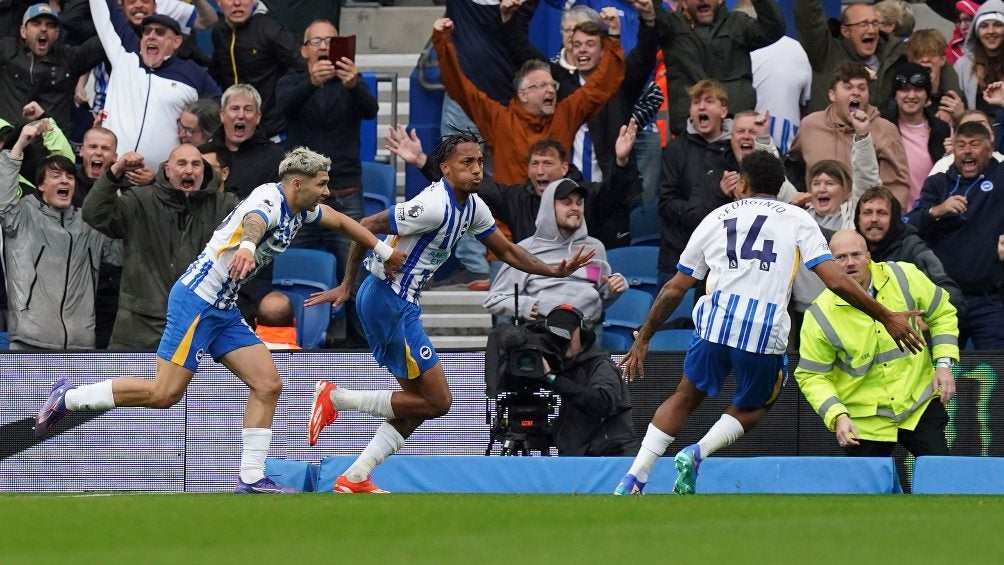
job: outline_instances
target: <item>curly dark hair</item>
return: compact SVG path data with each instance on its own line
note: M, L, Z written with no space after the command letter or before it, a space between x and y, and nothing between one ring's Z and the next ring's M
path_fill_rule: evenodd
M749 185L751 194L767 194L777 196L785 180L785 171L782 162L767 151L754 151L743 159L740 165L739 172Z
M473 130L461 130L451 125L450 127L456 132L442 137L432 153L433 164L437 168L454 153L458 145L465 143L471 143L482 144L483 140Z

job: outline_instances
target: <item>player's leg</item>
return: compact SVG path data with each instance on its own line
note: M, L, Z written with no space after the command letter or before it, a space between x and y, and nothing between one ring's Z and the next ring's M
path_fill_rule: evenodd
M727 356L721 346L695 337L688 349L684 367L684 373L676 390L657 410L647 430L638 453L631 467L615 490L615 494L640 493L656 463L683 429L687 420L708 395L715 395L729 369Z
M242 449L236 493L263 493L268 494L294 491L280 487L265 475L265 460L268 454L272 436L271 427L275 410L282 388L282 383L270 352L246 324L237 308L220 313L221 318L226 320L217 336L210 344L209 352L249 387L249 393L244 415L242 433Z
M211 307L185 287L176 285L169 296L168 321L157 355L156 374L154 380L126 377L106 380L90 385L76 387L61 378L53 386L49 397L40 410L36 419L35 432L40 435L51 429L56 422L73 410L104 411L119 407L132 407L169 408L180 400L197 368L206 340L213 330L213 324L203 320L203 310Z
M344 493L375 492L385 492L375 486L369 479L374 468L403 447L405 441L428 417L405 417L397 416L384 422L361 454L336 482L335 490ZM438 407L434 412L444 414L448 411L452 398L441 364L439 362L416 379L397 379L403 391L393 393L393 402L402 401L402 406L395 405L395 413L400 408L403 414L412 410L420 412L428 410L428 406ZM424 398L423 403L408 407L415 398Z

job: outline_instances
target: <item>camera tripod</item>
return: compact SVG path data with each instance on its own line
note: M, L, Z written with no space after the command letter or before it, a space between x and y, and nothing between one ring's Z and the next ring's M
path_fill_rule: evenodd
M554 406L553 392L542 397L528 390L521 390L515 394L501 395L496 399L495 414L491 421L491 429L485 455L491 455L491 451L496 441L501 443L501 456L531 456L531 450L537 451L544 456L549 456L552 444L550 423L548 417Z

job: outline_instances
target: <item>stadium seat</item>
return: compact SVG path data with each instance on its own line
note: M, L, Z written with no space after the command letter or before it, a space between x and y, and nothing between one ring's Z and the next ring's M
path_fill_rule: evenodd
M649 344L649 351L658 352L682 352L686 351L693 337L694 330L681 329L658 330L652 337Z
M396 202L396 172L392 166L388 164L364 161L362 165L362 185L364 200L364 216L369 216L387 209Z
M640 206L631 211L630 218L630 228L631 246L659 246L661 238L660 230L661 228L661 221L659 215L657 202Z
M617 351L624 351L630 347L634 340L633 333L644 321L654 301L651 295L643 291L634 289L629 289L604 311L603 332L600 344L606 349Z
M607 251L607 258L613 272L622 274L627 280L631 288L645 291L654 298L658 292L658 258L659 248L652 246L632 246L613 249Z
M295 312L298 298L300 311L297 317L297 328L299 345L306 349L316 348L323 344L324 336L334 312L322 305L304 308L303 303L312 293L333 288L338 285L336 270L337 261L334 255L326 251L298 248L289 248L275 258L273 273L273 287L291 297Z
M378 146L378 129L377 118L363 120L360 124L360 149L359 156L360 160L364 162L371 161L375 158ZM361 80L365 82L374 97L378 96L378 89L376 73L372 72L359 72Z

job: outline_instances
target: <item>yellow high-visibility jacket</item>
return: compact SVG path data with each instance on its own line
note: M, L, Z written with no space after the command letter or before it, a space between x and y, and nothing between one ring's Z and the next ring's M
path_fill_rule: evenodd
M929 342L924 350L916 354L900 350L884 326L828 290L818 297L806 312L800 335L800 360L794 376L802 392L830 430L834 429L836 417L846 412L856 424L861 439L896 442L898 429L914 430L928 404L937 394L932 385L934 371L932 359L946 357L957 361L959 356L956 308L949 301L948 293L933 283L911 263L870 263L869 267L876 300L892 311L925 310L922 317L930 332Z

